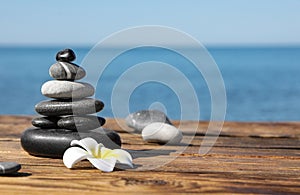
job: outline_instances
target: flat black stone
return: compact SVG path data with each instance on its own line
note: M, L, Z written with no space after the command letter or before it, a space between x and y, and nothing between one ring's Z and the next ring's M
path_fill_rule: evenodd
M71 140L80 140L86 137L91 137L97 141L98 143L102 143L105 147L113 149L120 148L121 144L121 140L119 135L115 132L110 130L97 130L97 132L92 132L80 133L64 129L47 129L33 128L29 128L22 133L21 140L21 144L24 150L28 152L30 155L43 157L56 158L62 158L64 153L66 149L70 147Z
M126 124L130 127L134 129L138 132L141 132L145 126L155 122L159 122L166 123L172 125L171 121L169 119L166 115L166 114L158 110L141 110L136 112L135 112L128 115L125 120Z
M83 131L95 129L105 124L105 119L101 117L94 116L88 115L84 115L86 116L70 116L62 118L57 122L57 125L61 128L72 130L76 130L80 132Z
M93 114L102 110L104 106L104 103L99 100L97 100L89 98L83 98L85 99L77 100L56 100L46 101L38 103L35 107L36 112L37 112L42 115L49 116L73 115L75 115Z
M73 50L69 49L65 49L61 51L59 51L56 55L56 60L59 61L70 62L75 60L76 58L76 56Z
M15 162L0 162L0 175L4 175L11 174L18 172L21 168L21 165L19 163Z
M61 120L61 117L56 117L52 116L54 117L44 117L34 118L32 121L32 125L36 127L45 128L47 129L52 128L58 128L57 123L60 118Z

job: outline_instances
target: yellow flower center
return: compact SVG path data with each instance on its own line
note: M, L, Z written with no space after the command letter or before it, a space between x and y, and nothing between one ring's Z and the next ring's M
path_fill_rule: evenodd
M98 151L97 153L95 149L91 151L93 156L96 158L105 159L114 157L116 158L119 156L113 152L113 150L106 148L102 148L102 151L101 148L99 145Z

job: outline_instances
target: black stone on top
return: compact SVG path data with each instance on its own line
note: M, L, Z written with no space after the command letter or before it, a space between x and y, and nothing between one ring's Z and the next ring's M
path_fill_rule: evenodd
M56 56L56 60L58 61L67 62L71 62L75 60L76 58L76 56L73 50L69 49L65 49L63 50L58 52Z

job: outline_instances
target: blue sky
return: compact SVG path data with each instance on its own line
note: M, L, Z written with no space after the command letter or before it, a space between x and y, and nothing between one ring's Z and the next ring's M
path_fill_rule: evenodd
M58 0L45 1L33 0L2 0L0 6L0 45L93 45L112 33L129 27L143 25L163 25L173 27L190 34L201 42L207 45L232 45L249 44L253 45L258 44L264 45L273 44L289 45L290 44L300 44L300 0L209 0L205 1L197 0L118 0L106 0L108 1L92 0L87 1L81 0L68 0L64 1Z

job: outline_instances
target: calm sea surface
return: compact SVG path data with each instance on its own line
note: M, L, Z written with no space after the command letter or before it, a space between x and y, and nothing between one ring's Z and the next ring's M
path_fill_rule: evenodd
M227 99L227 109L226 120L235 121L300 121L300 47L213 47L208 49L218 66L223 77L226 89ZM1 47L0 52L0 114L35 114L34 107L38 102L48 99L41 95L40 90L42 84L51 78L48 73L48 69L55 61L55 53L62 48L7 48ZM96 87L96 98L102 100L105 104L105 109L98 115L106 117L114 117L111 107L111 96L114 85L123 72L135 64L152 60L174 65L179 71L186 75L196 91L200 106L200 120L210 120L210 93L204 80L195 70L189 61L167 50L152 48L144 48L127 52L112 61L110 65L105 71ZM156 82L149 82L137 87L132 93L129 99L128 108L130 112L142 109L155 108L164 108L164 110L171 119L180 119L180 102L173 91L169 87ZM90 48L73 48L77 55L76 64L80 64ZM176 77L173 82L179 86L180 82ZM184 88L178 88L182 92L191 93ZM124 83L130 85L131 80L123 80ZM125 93L119 93L118 97L122 99ZM139 76L142 76L148 72L139 72Z

